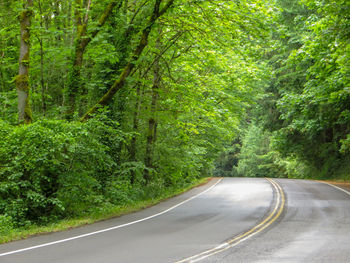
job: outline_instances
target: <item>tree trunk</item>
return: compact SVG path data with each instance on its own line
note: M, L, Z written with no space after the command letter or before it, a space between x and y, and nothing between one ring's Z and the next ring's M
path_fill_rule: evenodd
M151 30L153 26L157 19L165 13L173 4L174 0L169 0L161 10L159 10L162 0L156 0L152 15L151 16L146 27L142 31L141 37L139 42L133 53L132 57L112 86L104 96L87 112L85 114L81 119L81 121L85 121L89 119L94 114L96 110L102 106L108 105L113 98L116 93L124 86L126 78L129 76L132 70L135 66L136 61L138 60L144 49L148 44L148 38Z
M61 25L60 10L60 6L62 5L61 0L55 0L53 9L54 8L53 12L54 16L54 21L56 28L59 32L61 31ZM56 38L59 42L61 39L61 33L57 34L56 36Z
M156 137L157 123L156 119L155 118L156 109L158 97L159 80L159 76L158 71L155 75L155 79L156 79L154 84L152 87L152 91L151 112L151 116L148 121L147 141L146 144L145 161L145 165L148 169L144 169L144 178L148 184L149 180L150 182L150 175L149 170L153 168L153 150Z
M16 79L16 85L18 97L18 115L19 123L24 123L28 124L32 122L32 114L30 105L29 100L29 93L30 89L29 82L29 70L30 48L30 35L31 17L34 12L30 9L33 5L33 0L23 0L24 8L19 17L20 23L21 39L20 44L19 67L19 73Z
M141 93L141 89L138 85L136 92L136 98L135 109L133 115L133 132L137 132L138 130L139 122L139 118L138 120L141 104L141 97L140 99ZM135 133L132 137L131 141L130 150L130 161L136 162L136 137Z
M42 32L39 38L40 52L40 77L41 93L42 111L45 117L46 109L46 102L45 93L46 89L45 89L44 70L44 52L43 41ZM43 17L41 2L40 0L38 2L40 14L40 25L42 31L43 29L43 20L42 15Z
M0 82L1 87L1 91L4 92L5 90L5 78L3 72L3 62L4 52L0 50L0 72L1 84ZM0 44L2 44L1 42Z
M76 19L76 34L75 52L73 58L73 67L71 72L69 76L68 84L67 97L67 106L66 119L71 120L73 116L76 109L76 99L78 94L84 94L81 81L81 71L83 63L83 56L88 45L94 37L98 34L112 12L114 8L117 4L121 5L123 1L119 0L112 0L101 15L98 21L98 24L95 30L88 35L87 36L88 16L87 12L84 18L79 10L77 10L75 15ZM81 0L76 0L77 6L81 8ZM89 10L91 1L86 1L87 6L86 9Z
M152 90L152 95L150 111L150 117L148 121L147 142L146 142L145 165L148 169L144 169L144 178L148 184L150 180L150 176L149 169L153 168L153 150L156 137L157 124L155 115L156 115L157 102L159 94L160 80L160 72L159 57L155 60L154 70ZM157 42L157 48L159 51L160 44L160 40L158 37Z
M0 38L0 72L1 84L0 82L1 87L1 91L4 92L5 90L5 79L3 71L3 59L5 55L6 45L6 41L5 43L4 38ZM0 8L5 8L6 6L1 2L0 4Z
M142 94L140 86L138 86L136 90L136 98L135 109L133 115L133 131L134 133L138 132L139 124L139 116L141 108L141 100ZM137 135L135 134L133 134L130 145L129 151L130 155L130 159L128 159L132 162L136 162L137 161L136 156L136 151ZM134 183L136 178L135 177L135 173L133 170L131 173L131 183Z

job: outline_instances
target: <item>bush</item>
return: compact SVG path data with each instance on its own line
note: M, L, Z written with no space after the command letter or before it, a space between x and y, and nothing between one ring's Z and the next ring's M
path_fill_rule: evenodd
M42 120L30 125L14 127L0 121L0 134L3 139L0 143L0 214L7 214L17 226L33 223L45 223L58 217L80 214L99 203L103 202L103 194L102 187L116 168L116 164L110 154L110 149L102 138L114 138L120 142L123 138L119 131L97 119L84 124L78 123L69 123L59 120Z
M9 233L10 233L13 228L12 218L10 216L6 215L0 215L0 235L5 235Z

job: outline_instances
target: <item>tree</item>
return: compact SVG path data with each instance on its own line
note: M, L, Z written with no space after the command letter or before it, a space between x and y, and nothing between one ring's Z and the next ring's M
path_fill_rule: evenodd
M72 119L74 112L76 108L76 98L79 94L86 93L86 89L84 85L81 81L81 71L83 63L83 57L86 49L89 44L92 40L100 31L116 6L120 7L123 2L122 0L113 0L109 2L105 9L102 13L95 28L92 32L88 32L89 11L90 11L92 0L84 1L85 6L83 8L83 4L81 0L75 0L75 13L76 31L77 33L75 41L75 49L73 57L73 62L72 69L69 76L68 88L67 92L68 100L68 109L66 115L66 119ZM85 10L85 15L81 10Z
M21 39L20 45L19 64L19 73L15 78L16 83L18 98L18 117L19 123L24 123L28 124L33 121L32 114L29 97L30 93L29 76L30 49L30 34L31 18L33 14L33 10L31 9L33 5L33 0L23 0L23 9L19 15Z
M156 0L152 13L147 24L142 31L141 34L140 40L132 55L130 60L124 68L122 72L119 76L115 81L113 85L108 91L89 111L85 113L81 120L84 121L91 117L91 116L99 107L108 105L108 104L112 99L116 92L120 90L124 86L126 78L128 77L135 66L135 64L144 50L148 43L148 38L152 28L157 19L165 13L173 4L174 0L169 0L161 10L160 7L162 0Z

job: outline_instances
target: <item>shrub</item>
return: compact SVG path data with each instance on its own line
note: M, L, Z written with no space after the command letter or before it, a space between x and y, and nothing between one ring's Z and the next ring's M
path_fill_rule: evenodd
M13 228L12 218L10 216L6 215L0 215L0 235L5 235L9 233Z
M60 120L42 120L30 125L14 127L0 121L0 133L3 139L0 143L0 190L0 214L6 214L12 218L15 224L19 226L31 223L45 223L49 220L68 215L74 215L85 212L91 207L103 201L102 186L113 173L116 165L109 153L110 149L101 138L113 137L120 141L121 133L116 129L105 124L97 119L84 124L78 123L70 123Z

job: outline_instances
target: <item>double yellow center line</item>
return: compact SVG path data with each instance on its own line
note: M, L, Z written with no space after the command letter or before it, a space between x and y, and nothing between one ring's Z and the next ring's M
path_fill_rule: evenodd
M260 223L249 230L245 232L214 248L195 255L176 262L175 263L193 262L197 262L204 259L214 255L222 252L228 249L236 246L240 243L252 237L260 232L269 226L279 218L283 211L285 204L285 196L283 191L280 185L272 179L265 178L270 182L274 189L276 194L276 202L274 208L270 214Z

